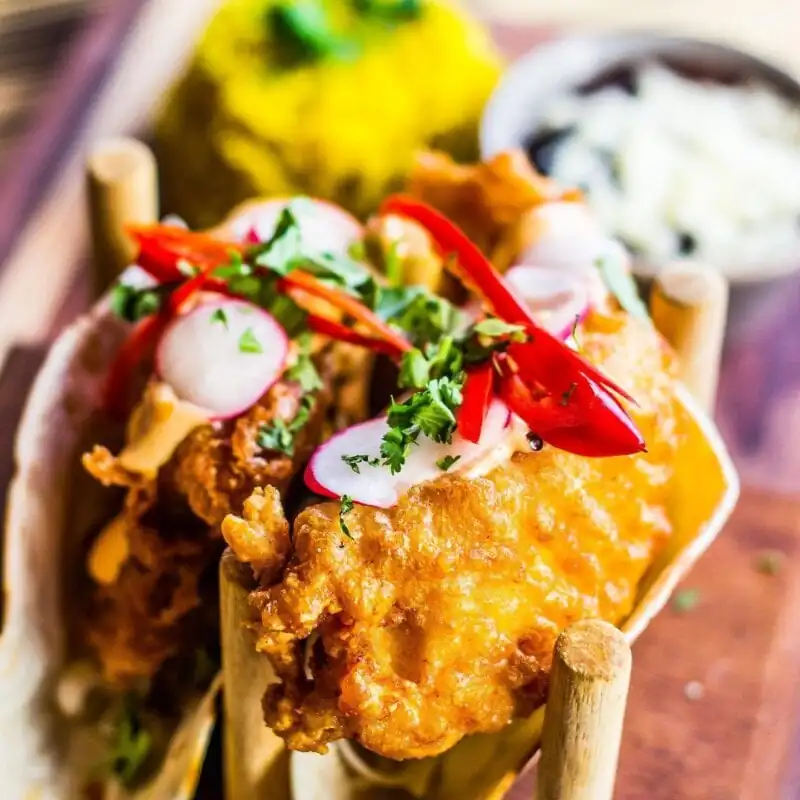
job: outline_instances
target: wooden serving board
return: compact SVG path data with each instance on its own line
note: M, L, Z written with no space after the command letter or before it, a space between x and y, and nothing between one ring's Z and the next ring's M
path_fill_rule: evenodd
M665 610L634 647L634 671L616 794L626 800L729 800L768 800L800 797L800 411L800 350L797 346L800 293L800 277L775 288L766 304L752 305L731 330L725 352L717 416L741 471L744 486L740 503L726 531L684 583L698 592L698 604L689 611ZM0 246L11 253L0 265L0 508L12 470L11 449L13 434L30 383L51 339L89 303L85 216L82 205L80 151L70 144L81 131L84 138L143 129L163 82L175 69L174 62L152 65L152 54L166 45L164 15L188 8L178 0L118 0L88 26L82 42L77 43L50 96L80 98L82 107L58 114L48 107L20 153L11 180L0 182L0 210L14 209L21 174L39 175L35 193L24 195L34 214L15 212L20 223L13 229L0 227ZM519 52L543 38L542 29L497 29L498 39L510 54ZM532 800L533 775L529 773L510 792L513 800ZM778 574L760 572L759 561L766 550L780 553ZM219 798L215 761L211 760L202 796ZM200 22L181 18L177 39L188 43ZM46 142L58 147L57 167L42 162Z

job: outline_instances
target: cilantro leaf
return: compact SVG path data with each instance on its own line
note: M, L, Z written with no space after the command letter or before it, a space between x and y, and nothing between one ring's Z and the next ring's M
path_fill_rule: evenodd
M228 319L226 314L223 308L218 308L212 313L211 320L212 323L221 323L227 330L228 326Z
M356 474L360 474L360 469L359 465L363 463L369 466L378 467L381 462L379 457L372 457L362 454L360 455L343 455L342 459Z
M642 319L649 319L649 311L639 295L634 278L625 268L621 260L613 255L608 255L598 258L595 262L608 289L616 298L622 308L632 316Z
M165 285L157 287L139 288L123 283L117 283L112 289L110 301L112 312L117 316L129 322L137 322L143 318L159 311L166 296L173 287L172 285Z
M461 456L446 455L442 458L436 461L436 465L442 470L445 471L449 470L456 462L460 460Z
M253 332L251 328L248 327L241 335L239 339L238 345L240 352L258 354L263 353L263 347Z
M352 499L349 495L343 495L341 498L341 502L339 514L339 522L341 530L349 539L353 539L352 535L345 521L344 517L353 510L354 503Z
M523 326L514 324L510 324L498 319L489 317L475 324L472 329L476 334L482 337L493 338L500 338L507 337L513 341L520 341L524 340L525 334L525 330Z
M452 337L444 337L436 344L428 344L423 352L416 348L405 353L401 362L399 381L399 385L404 388L424 389L431 379L447 375L456 375L461 372L463 359L461 352Z
M125 786L130 786L137 777L152 748L152 736L143 726L138 706L138 700L134 694L129 694L125 697L115 729L115 738L112 744L109 762L111 770Z
M264 450L282 453L290 457L294 456L295 448L295 435L308 423L316 401L311 394L305 394L300 400L299 408L293 420L289 424L281 418L277 418L270 423L261 424L256 439L258 446Z
M381 455L384 463L393 474L400 471L406 460L411 448L422 434L437 442L450 442L456 426L455 410L461 405L463 399L461 391L464 380L464 373L432 379L423 390L418 391L402 403L392 401L388 414L388 422L390 429L384 436L381 443Z
M258 446L264 450L282 453L290 457L294 456L294 435L285 421L279 418L268 424L264 424L260 426L256 439Z
M383 319L403 331L415 344L430 343L434 344L444 337L453 335L464 323L464 314L446 300L431 294L421 287L381 289L376 302L375 312Z
M285 377L289 380L297 382L306 393L315 392L322 388L323 384L309 351L311 337L305 334L298 338L299 352L296 362L286 370Z

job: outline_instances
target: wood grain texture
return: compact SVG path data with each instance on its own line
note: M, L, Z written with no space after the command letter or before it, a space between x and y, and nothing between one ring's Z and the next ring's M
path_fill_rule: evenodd
M616 776L616 770L631 671L631 650L622 633L611 624L598 620L584 620L574 624L560 634L556 642L550 681L537 777L536 800L611 800Z
M800 797L800 740L798 736L800 668L800 432L800 348L797 344L797 322L800 317L800 277L778 284L749 305L728 335L722 364L717 416L742 475L744 492L730 525L684 584L700 591L700 605L686 614L665 610L634 647L635 662L616 790L621 800L729 800L768 800ZM0 445L0 487L6 486L10 473L8 442L43 345L86 304L89 294L85 257L85 221L79 212L81 172L60 175L58 185L32 218L14 207L5 187L0 188L0 227L9 225L5 210L10 208L24 245L0 282L0 326L11 347L0 381L0 410L6 411ZM546 31L519 27L499 33L509 52L519 53L548 35ZM763 575L756 567L756 559L765 548L784 552L783 569L776 575ZM530 769L512 790L514 800L532 800L534 777ZM104 110L103 135L121 114L104 92L96 101ZM48 134L33 130L30 137L59 142L62 129L52 124ZM47 174L52 166L28 159L31 177ZM703 687L703 697L687 700L686 684L695 681ZM49 299L41 291L41 272L31 271L30 265L47 270ZM119 82L113 86L130 107L129 85ZM74 58L84 65L99 56L75 51ZM115 48L87 37L84 47ZM74 104L95 96L96 90L73 96ZM100 29L113 32L118 29L107 22ZM75 137L68 124L62 134ZM205 796L220 797L213 787Z

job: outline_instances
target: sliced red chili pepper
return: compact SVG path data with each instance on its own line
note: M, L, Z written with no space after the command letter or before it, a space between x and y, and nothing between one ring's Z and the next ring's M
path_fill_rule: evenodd
M603 457L627 455L646 451L646 444L636 425L613 396L602 387L590 381L590 386L594 396L594 409L587 421L578 426L550 431L543 439L553 446L575 454L591 457Z
M468 370L463 389L463 401L457 412L457 430L467 440L475 443L479 442L484 421L491 401L495 370L492 364L489 360L486 363Z
M108 411L118 417L123 418L129 413L130 387L139 366L150 353L157 343L171 318L166 314L160 313L145 318L138 322L119 350L113 362L107 378L105 389L105 405Z
M381 214L394 214L414 220L427 229L442 256L455 255L467 281L490 306L495 315L512 324L530 324L538 328L532 313L524 302L503 279L487 258L458 226L438 211L425 203L404 195L392 195L383 203L380 210Z
M388 356L394 359L398 359L402 356L402 352L392 345L382 339L366 336L355 331L336 321L309 313L307 317L307 323L310 330L330 337L336 340L357 345Z
M279 284L279 288L288 289L296 288L308 294L325 300L335 307L362 323L375 334L401 353L412 349L410 342L392 328L358 300L351 295L339 289L327 285L314 276L299 270L294 270L282 278Z
M549 441L548 435L553 431L579 426L582 421L582 415L576 404L563 405L551 396L536 398L519 375L507 374L500 379L500 397L516 415L520 417L530 430L542 437L545 441Z

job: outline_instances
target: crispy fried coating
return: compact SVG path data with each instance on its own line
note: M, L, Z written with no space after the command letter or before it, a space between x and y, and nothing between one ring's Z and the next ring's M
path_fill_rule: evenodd
M274 495L251 495L256 487L275 487L274 497L285 491L299 464L303 463L322 436L330 403L330 388L319 390L309 421L295 438L294 456L261 450L256 441L261 425L280 419L291 422L299 410L302 392L297 384L280 380L257 405L235 420L205 425L190 433L153 480L124 469L107 449L99 446L83 458L86 469L104 485L125 487L126 495L122 510L128 554L112 583L94 585L88 608L85 637L99 659L107 681L127 686L140 679L153 677L167 658L202 644L205 638L213 637L216 614L202 615L203 606L213 602L213 571L224 546L218 527L228 513L243 513L252 525L267 511L266 498ZM272 536L273 550L261 557L259 567L276 569L288 553L288 527L283 542Z
M264 582L250 597L260 616L259 650L268 654L281 681L268 689L264 702L265 720L294 749L322 751L331 740L349 736L379 754L399 760L440 754L469 733L499 730L514 717L529 712L544 700L554 641L559 632L577 619L597 617L618 622L632 609L640 579L671 532L667 511L672 460L680 436L669 354L651 327L620 314L594 315L587 320L580 340L587 356L634 394L641 406L632 410L648 443L648 454L592 460L547 447L540 452L521 452L479 478L451 473L412 489L396 507L384 510L357 505L346 517L353 540L344 537L339 524L339 504L329 502L306 509L294 523L292 557L277 583Z

